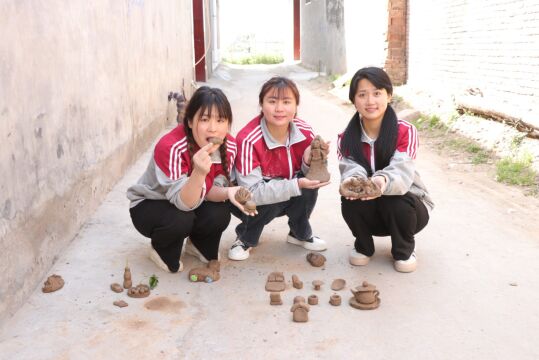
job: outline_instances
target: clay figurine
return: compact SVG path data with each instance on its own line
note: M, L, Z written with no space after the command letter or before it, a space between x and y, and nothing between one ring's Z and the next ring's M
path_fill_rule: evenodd
M251 199L252 195L246 188L242 187L240 187L240 189L236 192L235 197L235 198L244 208L244 210L250 214L255 214L256 210L256 204Z
M296 322L307 322L308 320L308 313L310 308L308 304L307 303L306 305L304 301L297 301L299 302L294 301L294 304L291 309L291 312L293 312L293 321Z
M209 140L209 142L215 145L221 145L223 143L223 139L216 137L211 137L207 140Z
M343 289L345 287L346 283L347 282L343 279L336 279L332 282L331 287L331 289L335 291L339 291Z
M351 289L352 294L353 292L354 297L350 298L349 302L352 307L364 310L368 310L375 309L380 305L379 292L374 285L370 284L366 281L364 281L361 286L356 287L355 290Z
M318 303L318 299L317 295L313 295L315 294L308 296L308 304L311 305L317 305Z
M299 280L298 276L296 275L292 275L292 283L294 288L298 289L302 289L303 287L303 282Z
M286 286L285 285L285 281L284 276L282 272L273 272L268 275L267 281L265 286L265 290L271 292L277 292L284 291Z
M294 296L293 302L294 304L302 302L305 303L305 298L301 296L296 296L295 298Z
M305 177L311 180L317 180L321 182L328 182L330 179L330 175L327 169L327 156L323 150L327 150L328 146L318 134L311 143L310 164L310 168Z
M325 284L321 281L319 280L315 280L312 282L314 289L315 290L319 290L321 289L321 285Z
M128 303L123 300L118 300L113 302L113 305L117 306L121 308L128 306Z
M200 267L191 269L187 277L193 282L204 282L209 283L220 280L220 264L218 260L210 260L208 264L204 267Z
M321 254L312 252L308 254L307 254L306 258L309 263L313 266L315 267L319 267L323 266L326 260L325 256Z
M60 275L52 274L54 275L49 276L45 282L43 287L42 290L44 293L48 293L56 291L60 289L64 286L64 281Z
M341 304L341 299L340 295L336 294L334 294L330 296L330 298L329 303L334 306L340 306Z
M150 289L148 285L140 284L135 287L131 287L127 292L127 295L134 298L141 298L149 296L150 292Z
M339 189L340 194L344 197L349 198L357 198L376 197L381 195L380 189L378 187L371 179L367 179L359 177L353 177L343 181Z
M130 269L127 263L124 270L124 276L123 287L126 289L130 289L132 286L132 279Z
M271 293L270 294L270 305L282 305L283 303L280 294L280 292L273 292Z
M117 283L112 283L110 286L111 290L117 293L119 293L123 292L123 288L122 285L121 285Z

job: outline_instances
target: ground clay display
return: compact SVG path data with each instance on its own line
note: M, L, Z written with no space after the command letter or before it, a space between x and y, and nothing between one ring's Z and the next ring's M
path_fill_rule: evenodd
M270 305L282 305L283 303L281 297L280 292L273 292L271 293L270 294Z
M268 275L267 281L265 286L265 290L271 292L277 292L284 291L286 286L284 276L282 272L273 272Z
M330 180L330 175L327 169L327 156L323 150L327 150L327 145L320 136L317 135L313 140L311 144L310 162L310 166L309 170L306 175L306 178L313 180L317 180L321 182L326 182Z
M220 264L218 260L212 260L204 267L200 267L191 269L187 277L193 282L204 282L209 283L220 280Z
M124 270L124 276L123 287L126 289L130 289L132 286L132 281L130 269L128 265L127 264Z
M342 196L347 197L357 198L376 197L381 195L380 189L378 187L369 177L369 179L355 177L345 180L341 185L339 191Z
M48 293L56 291L60 289L64 286L64 281L60 275L52 274L54 275L49 276L45 282L43 287L42 290L44 293Z
M223 139L216 137L211 137L207 140L209 140L209 142L215 145L221 145L223 143Z
M128 303L123 300L118 300L113 302L113 305L120 307L120 308L128 306Z
M340 306L342 301L340 296L338 294L334 294L330 296L330 298L329 303L334 306Z
M353 292L354 297L350 298L349 302L352 307L364 310L368 310L375 309L380 305L379 292L374 285L370 284L366 281L364 281L361 286L356 287L355 289L351 289L352 294Z
M293 314L293 321L296 322L307 322L308 320L308 313L310 308L309 305L304 302L305 301L300 301L296 302L296 298L302 298L300 297L296 297L294 301L294 305L292 306L291 311Z
M119 293L123 292L124 289L123 289L122 285L121 285L117 283L112 283L110 286L111 290L117 293Z
M318 299L317 295L313 295L315 294L308 296L308 304L311 305L317 305L318 303Z
M252 194L245 188L244 187L240 187L236 193L235 195L235 199L242 205L243 205L245 211L251 214L254 214L256 210L256 204L251 200Z
M331 287L331 289L334 291L338 291L342 290L345 286L346 285L346 281L343 279L336 279L332 282Z
M312 283L312 284L314 288L314 290L318 290L317 291L321 289L321 285L325 284L322 281L318 280L314 280Z
M294 288L298 289L302 289L303 287L303 282L299 280L298 276L296 275L292 275L292 283Z
M128 296L135 298L141 298L149 296L150 292L150 289L148 285L140 284L135 287L131 287L127 292Z
M308 254L307 254L306 258L309 263L313 266L315 267L319 267L323 266L326 260L325 256L321 254L312 252Z

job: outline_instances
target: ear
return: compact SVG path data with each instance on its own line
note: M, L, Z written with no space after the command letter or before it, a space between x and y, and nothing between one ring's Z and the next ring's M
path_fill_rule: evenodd
M388 104L391 103L392 97L392 95L388 95Z

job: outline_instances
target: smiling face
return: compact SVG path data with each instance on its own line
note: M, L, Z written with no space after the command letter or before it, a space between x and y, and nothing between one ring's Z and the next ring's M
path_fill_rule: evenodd
M192 131L195 142L200 147L202 147L209 143L211 138L215 137L223 140L228 132L229 128L229 120L219 116L219 112L215 106L211 108L203 109L198 110L193 118L188 124Z
M273 88L267 92L264 96L261 104L262 112L268 124L268 127L283 128L288 128L289 123L293 120L297 112L297 101L291 89L287 88L277 89L279 88Z
M391 100L391 97L385 88L377 89L369 80L364 78L359 81L354 98L354 105L364 121L381 122L387 108L388 104Z

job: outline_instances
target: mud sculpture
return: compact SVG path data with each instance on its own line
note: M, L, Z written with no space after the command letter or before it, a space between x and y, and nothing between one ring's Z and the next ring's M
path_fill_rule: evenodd
M209 140L209 142L215 145L221 145L223 143L223 139L216 137L211 137L207 140Z
M357 177L352 177L352 178L345 180L341 185L339 189L340 194L345 197L360 198L372 197L376 197L381 195L380 189L378 187L370 178L368 179Z
M310 309L309 305L304 302L304 298L300 296L298 296L294 298L294 303L291 309L291 311L293 314L293 321L296 322L307 322L308 320L308 313Z
M129 267L127 263L124 270L124 276L123 287L126 289L130 289L132 286L132 281L131 272Z
M311 305L317 305L318 303L318 296L313 294L308 297L308 304Z
M296 275L292 275L292 283L294 288L298 289L302 289L303 287L303 282L299 280L298 276Z
M313 140L311 144L310 162L310 166L309 170L306 175L306 178L313 180L317 180L321 182L326 182L330 180L330 175L327 169L327 156L324 152L328 146L318 134Z
M255 214L256 210L256 204L251 199L252 195L246 188L242 187L240 187L240 189L236 192L235 197L235 198L239 203L243 205L245 211L249 213L250 214Z
M370 284L366 281L364 281L361 286L356 287L355 289L350 289L354 296L348 301L352 307L363 310L368 310L375 309L379 307L381 301L378 296L379 292L374 285Z
M340 278L334 280L331 285L331 289L334 291L338 291L342 290L345 286L346 285L346 281L344 279L340 279Z
M340 306L341 304L341 296L337 294L334 294L330 296L330 298L329 303L334 306Z
M266 291L274 292L279 291L283 291L286 287L285 283L284 282L284 276L282 272L274 271L276 272L273 272L268 275L268 279L266 282Z
M270 305L282 305L283 303L281 297L280 292L273 292L271 293L270 294Z
M123 300L118 300L113 302L113 305L117 306L121 308L128 306L128 303Z
M312 252L308 254L307 254L306 258L309 263L313 266L315 267L319 267L323 266L326 260L325 256L321 254Z
M117 293L119 293L123 292L124 289L123 289L122 285L121 285L117 283L112 283L110 286L111 290Z
M210 260L208 264L204 267L200 267L191 269L187 277L193 282L204 282L209 283L220 280L220 264L218 260Z
M315 291L316 289L317 291L321 289L321 285L325 284L320 280L314 280L312 283Z
M143 298L149 296L150 292L150 289L148 285L140 284L135 287L131 287L127 292L128 296L135 298Z
M48 293L56 291L60 289L64 286L64 281L60 275L52 274L54 275L49 276L45 282L43 287L42 290L44 293Z

